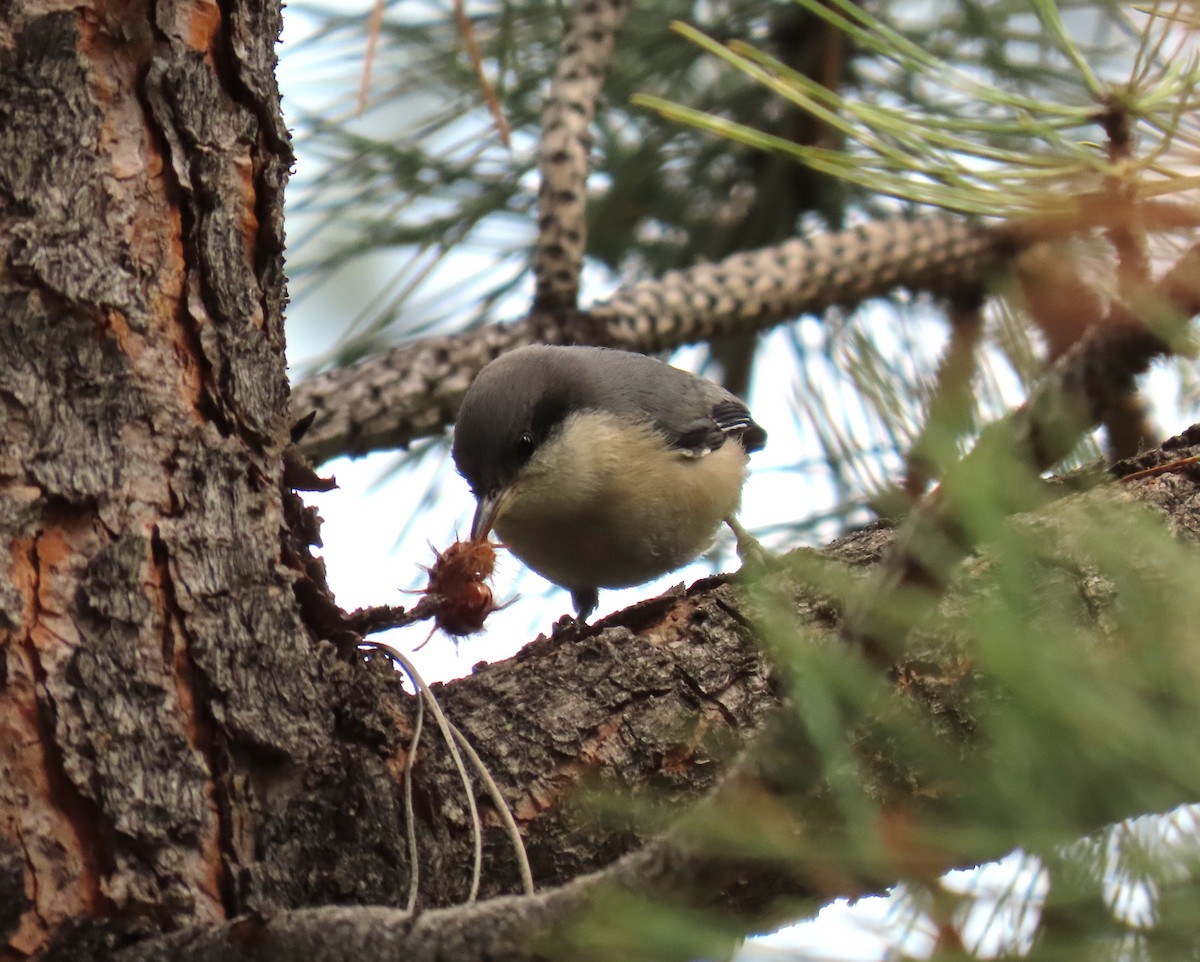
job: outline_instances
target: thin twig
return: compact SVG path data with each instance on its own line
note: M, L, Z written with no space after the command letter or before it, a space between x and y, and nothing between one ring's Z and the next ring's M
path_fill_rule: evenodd
M418 698L414 729L404 771L404 800L405 818L410 870L410 882L406 909L411 913L415 908L419 890L419 864L416 837L412 790L413 780L413 772L423 726L424 714L424 698Z
M346 615L344 627L364 637L370 634L405 626L436 616L437 602L429 596L423 596L417 604L407 609L402 606L382 605L358 609Z
M1200 456L1193 456L1162 464L1122 476L1119 480L1124 483L1131 482L1166 473L1174 472L1186 467L1200 463Z
M484 784L508 832L521 875L523 888L526 895L533 895L535 890L530 866L519 828L499 788L477 752L457 727L450 722L451 732L466 753L480 779Z
M368 31L367 48L364 56L363 71L356 106L356 116L362 116L365 108L373 63L375 58L378 37L381 31L382 22L385 6L385 0L376 0L372 13Z
M471 819L474 856L472 881L466 904L473 904L477 899L481 877L482 855L482 825L472 784L452 734L450 725L442 711L436 698L411 661L402 653L393 647L375 643L378 648L384 651L402 667L432 712L464 787Z

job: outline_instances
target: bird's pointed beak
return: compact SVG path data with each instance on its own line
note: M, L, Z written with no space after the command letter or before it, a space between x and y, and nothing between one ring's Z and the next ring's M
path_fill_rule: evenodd
M510 489L506 487L498 491L478 496L476 509L471 526L471 541L484 541L491 532L494 524L502 512Z

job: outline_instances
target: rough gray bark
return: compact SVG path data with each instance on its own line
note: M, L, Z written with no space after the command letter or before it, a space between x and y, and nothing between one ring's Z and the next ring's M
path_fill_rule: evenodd
M0 61L0 194L5 200L0 236L0 520L0 771L0 824L6 868L21 853L21 886L5 900L5 957L38 952L66 926L102 917L159 929L219 918L262 897L254 873L276 798L301 791L305 771L332 755L337 704L313 687L332 667L300 620L291 573L280 565L281 475L287 389L283 358L282 187L292 160L278 112L273 45L279 26L277 5L236 3L223 12L167 2L151 9L105 8L45 14L30 6L15 8ZM213 62L204 60L205 43L221 47ZM300 850L279 874L297 873Z

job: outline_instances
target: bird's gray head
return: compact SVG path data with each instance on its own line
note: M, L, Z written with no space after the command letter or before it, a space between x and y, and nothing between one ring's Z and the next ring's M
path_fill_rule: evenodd
M487 366L471 385L457 416L452 452L455 463L477 497L493 495L508 485L577 403L578 383L571 380L571 357L551 347L534 346L506 354Z

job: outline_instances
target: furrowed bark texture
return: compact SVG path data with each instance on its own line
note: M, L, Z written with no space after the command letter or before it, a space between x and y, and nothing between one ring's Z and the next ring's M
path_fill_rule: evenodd
M165 3L144 7L98 3L51 12L31 4L12 9L0 59L0 481L0 880L5 959L37 954L67 925L102 918L154 931L221 917L261 896L255 850L275 798L295 792L302 768L329 755L336 708L316 687L324 665L299 621L289 572L280 566L280 469L287 391L283 355L282 191L291 157L273 78L279 18L276 4Z

